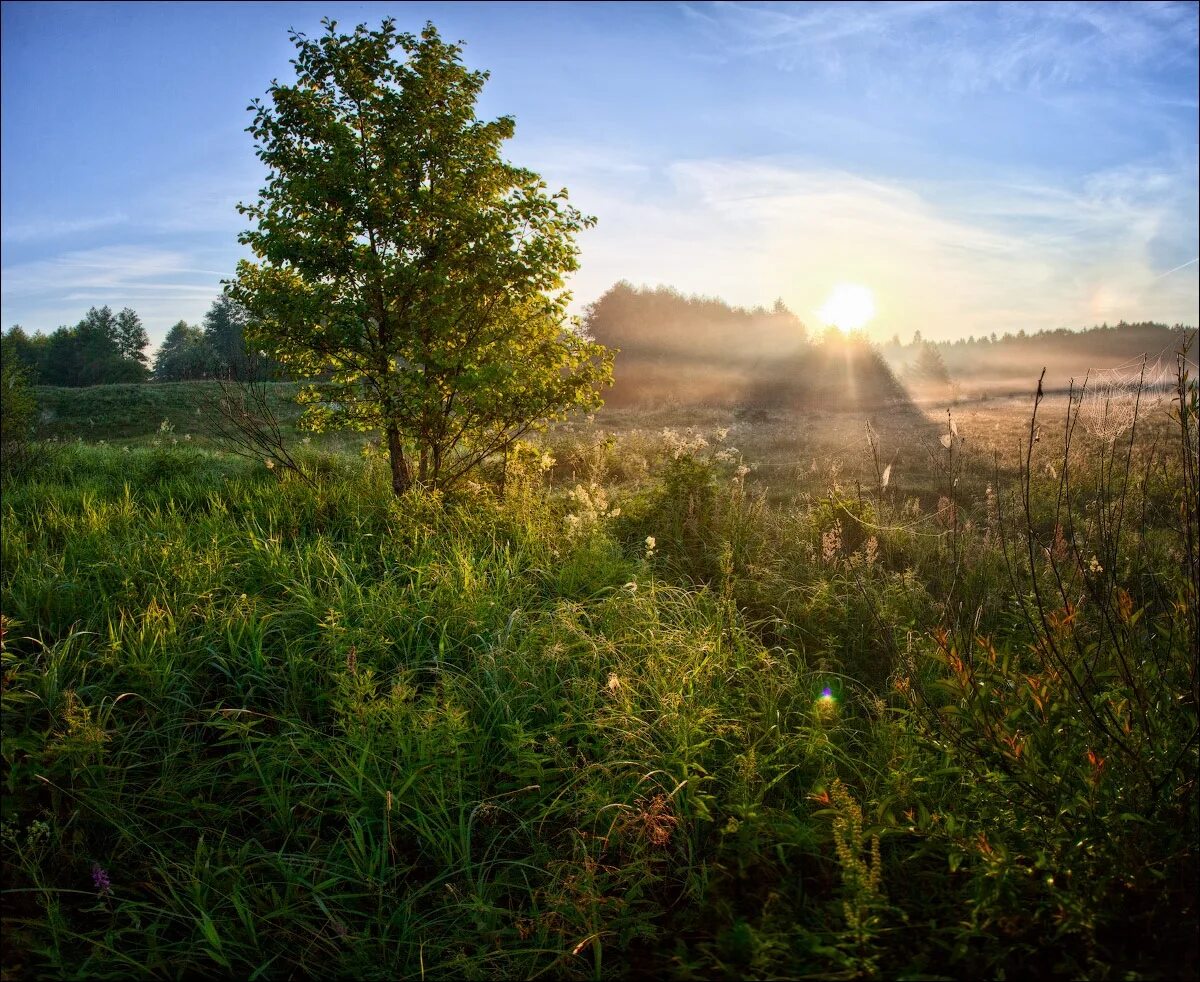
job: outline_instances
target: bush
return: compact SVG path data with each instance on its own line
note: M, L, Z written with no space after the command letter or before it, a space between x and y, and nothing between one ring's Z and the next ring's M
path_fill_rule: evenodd
M32 441L36 424L37 405L21 362L5 352L0 369L0 472L5 480L27 472L34 459Z

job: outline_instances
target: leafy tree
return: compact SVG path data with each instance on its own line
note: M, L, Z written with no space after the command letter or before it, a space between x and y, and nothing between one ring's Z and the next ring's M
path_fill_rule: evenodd
M191 326L181 320L169 330L155 358L154 376L157 381L188 381L213 377L218 371L217 359L204 332L200 328Z
M502 161L500 147L515 131L511 116L485 122L475 118L476 100L488 75L465 68L459 47L443 42L431 23L419 37L398 32L389 18L375 32L362 25L345 35L328 19L319 41L295 33L297 82L271 85L268 101L255 100L251 132L270 174L256 204L239 206L257 225L241 236L259 261L243 261L227 292L251 317L250 340L302 378L319 380L306 391L309 422L383 430L397 494L414 484L445 486L546 420L599 404L598 387L611 377L611 360L603 348L568 326L563 277L578 267L575 235L594 221L568 204L565 190L550 195L537 174Z
M35 382L39 377L46 337L39 334L30 337L20 325L14 325L3 335L3 345L4 357L19 362L27 379Z
M121 357L127 361L141 365L144 370L148 371L149 359L144 350L149 344L149 338L138 315L131 308L125 308L116 316L116 341Z
M36 376L42 384L62 386L85 386L99 384L145 381L148 373L143 350L148 344L148 339L135 312L127 308L117 315L106 306L91 308L75 326L59 328L48 337L37 335L27 341L39 355Z
M36 423L37 407L28 379L28 369L24 361L16 354L24 334L17 326L0 340L0 478L5 480L26 469L33 460L31 441Z
M248 363L245 336L246 314L229 296L222 296L212 304L204 319L204 336L214 356L218 370L222 376L237 379L244 378L248 369Z
M134 381L125 376L119 329L116 317L108 306L99 308L91 307L76 327L73 344L69 345L71 370L77 385L92 385L112 381Z

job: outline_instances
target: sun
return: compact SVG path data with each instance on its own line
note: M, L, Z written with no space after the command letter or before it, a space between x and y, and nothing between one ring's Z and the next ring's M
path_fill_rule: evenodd
M835 326L845 331L855 331L861 329L874 317L876 310L873 294L867 287L852 283L839 283L832 289L823 306L817 311L817 315L828 325Z

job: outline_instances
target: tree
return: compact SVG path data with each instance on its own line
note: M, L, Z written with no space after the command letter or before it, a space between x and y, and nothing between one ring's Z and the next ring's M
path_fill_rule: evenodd
M137 314L127 308L117 315L106 306L91 308L75 327L60 327L44 341L38 380L45 384L67 386L83 386L112 383L144 381L148 373L141 350L149 343Z
M13 325L3 336L4 357L19 362L26 380L36 382L39 377L45 339L44 335L35 335L31 338L20 325Z
M221 296L212 304L204 319L204 336L215 358L220 373L224 378L243 379L247 373L248 363L245 341L245 313L229 296Z
M909 380L920 385L926 396L941 396L951 394L955 388L941 352L937 346L930 342L924 342L920 347L916 357L909 370Z
M140 365L143 370L143 377L149 370L149 359L144 350L149 344L148 335L138 315L131 308L125 308L116 316L115 331L115 338L120 356L132 364Z
M294 32L296 84L271 84L268 101L255 100L251 133L269 173L256 204L238 206L257 226L239 239L251 247L258 262L242 261L227 292L250 316L249 341L311 383L304 395L309 423L383 430L390 459L392 486L397 495L413 484L443 487L551 418L599 404L598 387L611 378L611 357L568 325L563 277L578 267L575 236L594 221L568 204L566 190L550 195L537 174L501 160L500 147L514 132L514 119L477 120L474 106L488 74L465 68L459 47L443 42L431 23L419 37L398 32L390 18L375 32L362 25L345 35L328 19L319 41Z
M34 449L31 442L37 418L37 405L28 382L28 370L24 361L18 357L14 346L19 344L24 335L19 327L15 327L0 339L0 480L5 480L26 470L34 460ZM19 335L14 342L13 334Z
M187 381L209 378L217 374L217 360L205 334L200 328L191 326L181 320L169 330L155 358L154 376L157 381Z

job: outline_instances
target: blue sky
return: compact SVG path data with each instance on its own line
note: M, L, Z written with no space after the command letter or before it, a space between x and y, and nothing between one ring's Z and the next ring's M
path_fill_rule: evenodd
M877 335L943 337L1143 319L1198 323L1197 8L1196 4L588 4L266 3L62 4L5 2L3 6L0 324L47 330L76 321L93 303L138 309L156 342L177 319L197 323L244 252L235 240L244 222L233 205L254 199L263 175L247 133L247 105L275 79L291 79L289 28L317 35L324 15L346 26L393 16L408 31L431 19L445 37L464 40L467 63L491 71L479 115L512 114L518 123L509 158L538 171L600 222L581 237L582 267L572 283L578 310L620 278L755 304L781 297L810 323L837 283L863 284L875 295Z

